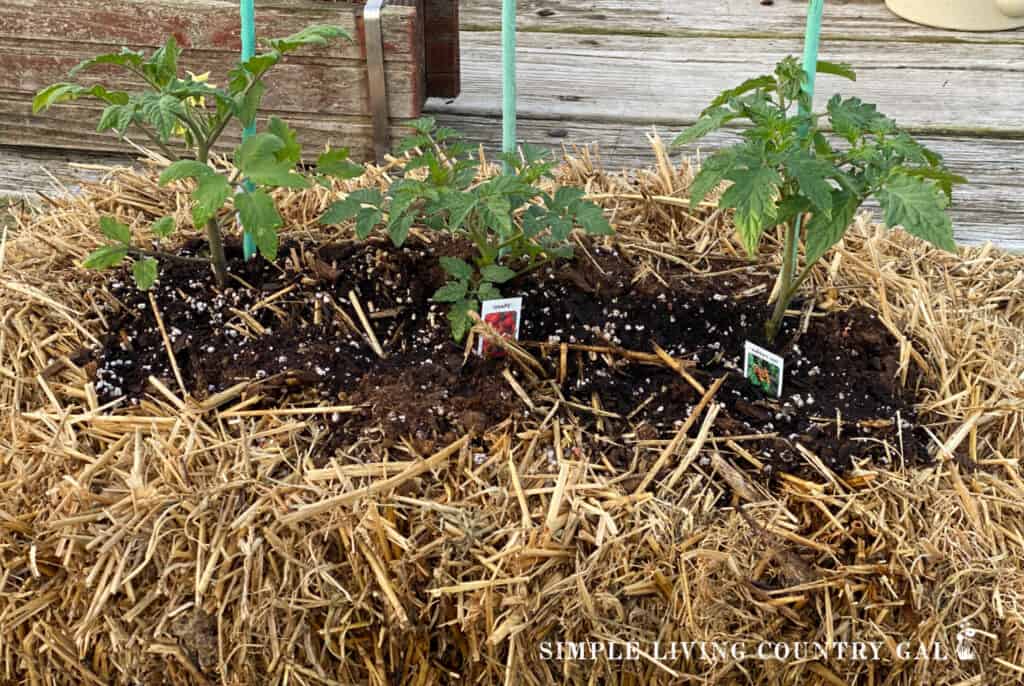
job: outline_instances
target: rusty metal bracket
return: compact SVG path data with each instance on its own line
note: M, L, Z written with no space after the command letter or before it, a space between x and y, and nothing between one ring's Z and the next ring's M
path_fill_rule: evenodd
M368 0L364 9L364 20L366 44L366 56L370 107L372 115L375 157L378 163L382 163L390 147L389 122L389 107L384 60L383 34L381 17L383 8L388 0Z

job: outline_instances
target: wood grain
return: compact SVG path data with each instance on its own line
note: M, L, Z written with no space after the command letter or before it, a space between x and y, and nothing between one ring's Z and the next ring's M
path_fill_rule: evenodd
M116 51L121 47L150 48L172 33L186 50L181 67L197 73L210 71L213 82L223 84L228 70L236 64L240 47L237 3L220 0L169 0L160 2L72 0L49 4L19 0L0 2L0 117L0 144L71 148L98 151L131 151L113 136L93 131L102 105L85 100L53 108L43 115L32 116L30 102L35 92L49 84L68 80L68 71L80 61L103 51ZM362 5L298 0L259 3L256 28L259 36L286 35L314 23L339 25L349 31L355 41L336 41L328 49L304 48L287 57L267 78L269 91L264 101L265 111L299 119L299 126L312 133L305 140L321 145L326 140L346 145L362 156L372 150ZM390 116L397 121L419 116L425 97L422 12L417 1L402 0L388 5L382 17ZM120 70L108 66L83 75L81 80L125 87L139 86ZM332 123L340 127L332 133L323 125Z
M364 63L358 61L304 57L288 57L266 77L267 92L263 101L264 106L282 112L319 112L369 116L367 71ZM7 97L25 96L29 98L49 84L66 79L69 70L81 61L93 55L93 47L80 44L62 46L52 43L40 43L32 46L0 44L0 62L10 68L0 83L0 93ZM388 82L389 112L393 118L419 117L424 100L420 72L409 67L411 63L385 62L385 71ZM197 73L210 72L211 82L222 87L226 85L228 71L237 64L237 55L225 53L184 53L180 69ZM88 85L97 83L131 92L140 91L144 86L136 77L115 66L103 66L83 72L77 81ZM51 111L59 117L62 105L58 105Z
M111 133L95 133L95 126L100 108L85 101L77 101L38 115L30 115L26 96L9 97L0 93L0 131L18 131L18 144L22 146L76 149L107 153L130 153L133 149ZM355 159L372 159L372 127L370 118L337 114L284 112L265 108L257 119L257 126L261 131L270 116L279 115L296 131L299 141L305 146L304 155L313 159L328 144L334 147L348 147ZM217 149L222 152L231 151L240 141L240 130L236 124L226 130ZM403 120L396 120L391 131L393 140L398 140L409 132L402 124ZM148 145L148 141L141 135L136 139L138 143Z
M666 38L528 33L520 36L517 72L520 116L681 125L690 123L723 88L768 71L782 56L801 53L801 41L793 39L759 40L732 38ZM830 93L862 97L911 130L939 132L981 131L986 135L1024 137L1024 49L1008 45L938 45L927 43L891 44L883 50L876 43L834 42L823 47L823 57L858 65L859 79L855 83L823 74L819 81L819 109ZM493 55L500 54L500 34L467 32L463 36L463 94L452 103L432 103L432 111L490 116L500 112L501 74Z
M627 34L653 36L690 36L735 35L754 37L780 37L803 38L807 4L806 0L775 0L772 5L764 5L754 0L566 0L518 0L518 27L520 31L557 32L584 34ZM824 4L823 37L825 41L887 42L893 40L952 43L956 42L1024 44L1024 31L981 33L936 30L899 19L886 8L883 0L846 0ZM474 0L463 8L462 27L464 31L496 31L500 26L500 0Z
M216 51L238 54L240 50L240 27L238 4L233 0L62 0L58 2L41 3L34 0L3 0L0 4L0 40L29 43L40 41L89 44L95 53L107 46L156 47L171 33L187 50ZM314 0L261 0L256 10L256 31L258 37L284 36L316 23L337 25L349 32L355 42L337 41L324 48L305 48L295 53L327 58L365 61L365 48L361 35L362 7L345 2L321 2ZM418 17L415 6L389 5L382 16L386 60L413 61L419 48L412 39Z

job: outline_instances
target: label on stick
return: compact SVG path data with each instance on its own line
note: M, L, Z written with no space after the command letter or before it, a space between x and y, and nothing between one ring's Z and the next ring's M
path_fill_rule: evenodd
M483 301L481 307L480 318L507 339L518 340L520 329L522 310L522 297ZM504 350L488 342L485 337L481 336L477 346L477 354L486 357L499 357L505 354Z
M784 358L748 341L745 344L744 367L744 376L751 384L767 393L776 397L781 397L782 393L784 366Z

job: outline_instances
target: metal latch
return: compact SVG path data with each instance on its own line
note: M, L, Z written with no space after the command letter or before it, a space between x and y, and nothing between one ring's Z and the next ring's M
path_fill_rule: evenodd
M390 148L389 123L389 108L384 61L384 51L381 15L387 0L368 0L364 9L364 19L366 46L366 54L370 108L372 116L374 149L376 161L381 164Z

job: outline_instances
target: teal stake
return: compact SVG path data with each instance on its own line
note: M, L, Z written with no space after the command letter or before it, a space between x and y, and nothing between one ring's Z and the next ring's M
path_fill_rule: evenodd
M806 74L804 90L813 106L822 21L824 6L824 0L810 0L809 4L803 58L803 68ZM795 228L797 240L793 243L792 253L790 257L793 267L794 273L798 273L798 247L803 217L798 215L795 221ZM801 114L809 114L801 102L800 109Z
M244 63L255 54L255 33L254 0L241 0L240 5L241 29L241 58ZM246 260L252 259L256 252L256 247L254 238L250 232L246 230L243 234L243 252ZM243 130L243 140L255 133L255 121ZM250 182L245 181L244 186L247 191L255 189Z
M517 145L516 136L516 99L516 0L503 0L502 23L502 54L503 76L503 153L515 153Z

